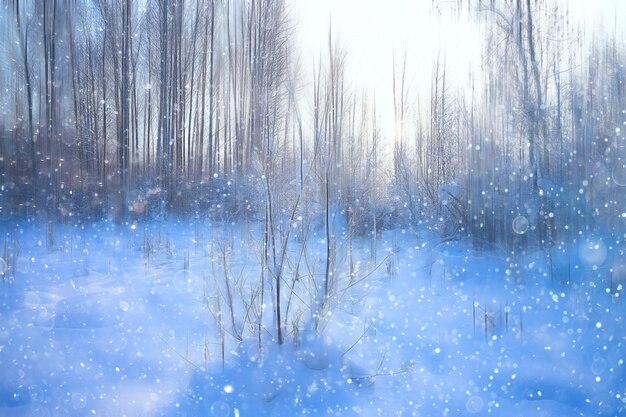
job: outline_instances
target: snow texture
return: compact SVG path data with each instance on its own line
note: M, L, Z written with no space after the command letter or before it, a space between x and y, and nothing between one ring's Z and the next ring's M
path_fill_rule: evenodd
M299 326L286 325L286 343L276 344L270 305L266 305L262 345L243 308L258 279L258 233L254 226L179 222L120 225L104 222L83 226L54 226L54 247L46 244L47 231L25 223L17 227L20 249L12 282L2 286L0 309L0 416L329 416L591 416L621 416L626 412L626 374L624 364L624 306L621 281L579 280L580 273L593 274L592 265L613 263L623 279L623 264L598 240L554 251L554 278L551 283L542 253L506 258L496 249L478 252L461 241L445 241L425 231L416 234L400 230L385 231L373 248L366 238L353 241L356 257L354 286L344 285L350 277L337 278L337 294L316 332L307 294L302 290L290 308L299 309ZM220 245L223 241L230 271L234 323L228 317L224 283L218 283ZM325 246L319 235L309 240L307 252L319 263Z

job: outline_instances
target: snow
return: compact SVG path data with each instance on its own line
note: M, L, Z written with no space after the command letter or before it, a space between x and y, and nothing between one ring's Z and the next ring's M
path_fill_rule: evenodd
M385 231L373 247L369 238L354 238L355 277L337 269L331 304L322 317L315 317L315 292L308 281L322 280L325 245L322 231L310 237L306 251L312 274L291 283L292 275L285 277L283 308L287 306L290 286L294 285L284 345L275 343L271 284L265 290L262 343L260 347L253 316L259 312L248 303L258 286L262 233L261 225L171 221L122 225L105 222L79 226L54 225L54 246L47 246L48 230L26 223L14 225L20 249L12 281L0 287L0 416L341 416L475 416L621 416L626 412L626 371L624 367L624 304L619 273L609 284L596 267L604 268L613 254L601 238L593 237L563 249L554 259L555 278L548 276L544 255L530 252L508 257L497 249L478 251L465 241L445 241L425 229L413 234L402 230ZM230 319L220 257L227 257L234 314ZM295 238L289 253L290 262L299 257ZM338 245L337 259L346 259L346 245ZM577 271L566 277L566 266Z

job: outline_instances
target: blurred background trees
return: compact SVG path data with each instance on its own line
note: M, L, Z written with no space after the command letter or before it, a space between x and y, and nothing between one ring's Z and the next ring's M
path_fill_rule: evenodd
M445 58L437 58L432 64L431 91L415 91L408 87L412 72L401 53L395 53L388 88L393 89L395 128L390 136L379 130L380 110L373 95L347 80L343 69L351 51L338 47L331 30L327 47L305 72L295 44L288 6L283 0L4 0L0 9L0 48L0 217L7 222L19 215L51 219L137 218L177 214L266 220L270 247L273 231L298 204L298 212L326 232L329 249L335 232L376 237L384 228L425 226L438 230L447 238L471 237L478 246L503 245L509 250L530 245L551 257L553 248L582 235L609 236L613 245L623 246L626 174L625 145L626 118L625 45L616 34L600 33L589 40L570 18L566 4L556 1L459 1L444 5L447 12L480 26L484 35L479 70L469 69L463 89L450 82Z

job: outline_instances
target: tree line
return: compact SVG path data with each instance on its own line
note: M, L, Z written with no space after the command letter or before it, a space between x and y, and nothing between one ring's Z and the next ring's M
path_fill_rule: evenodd
M300 54L292 40L294 28L285 0L3 0L0 78L0 197L3 220L24 216L55 218L146 217L172 213L257 218L267 222L268 235L292 214L306 216L324 227L331 241L332 224L340 218L351 234L376 235L386 228L427 224L451 238L469 236L480 246L501 242L509 249L528 244L547 250L582 233L619 235L624 229L626 99L624 44L616 33L586 33L571 20L565 3L547 0L471 1L446 2L446 11L486 29L478 69L470 69L461 89L451 81L445 59L433 61L430 92L410 90L411 69L402 54L390 61L395 129L392 138L382 135L375 96L348 82L345 71L350 52L338 47L331 30L326 47L308 71L302 71Z

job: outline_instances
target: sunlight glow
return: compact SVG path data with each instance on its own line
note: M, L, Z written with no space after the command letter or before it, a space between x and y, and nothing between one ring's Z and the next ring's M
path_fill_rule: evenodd
M320 55L328 53L329 28L332 21L332 36L347 54L346 69L351 88L367 90L376 96L382 120L383 131L391 132L392 105L393 57L400 67L406 50L407 80L410 90L425 98L429 93L433 66L438 58L446 63L447 73L453 87L464 88L470 70L479 71L484 34L478 25L467 17L467 7L465 2L460 14L451 12L458 2L438 0L434 1L420 0L320 0L314 1L290 0L289 4L304 74L310 74ZM588 36L593 36L594 31L601 28L616 36L624 34L624 26L619 23L626 21L626 1L616 0L560 0L569 8L572 23L584 27ZM472 2L472 10L476 12L478 2Z

